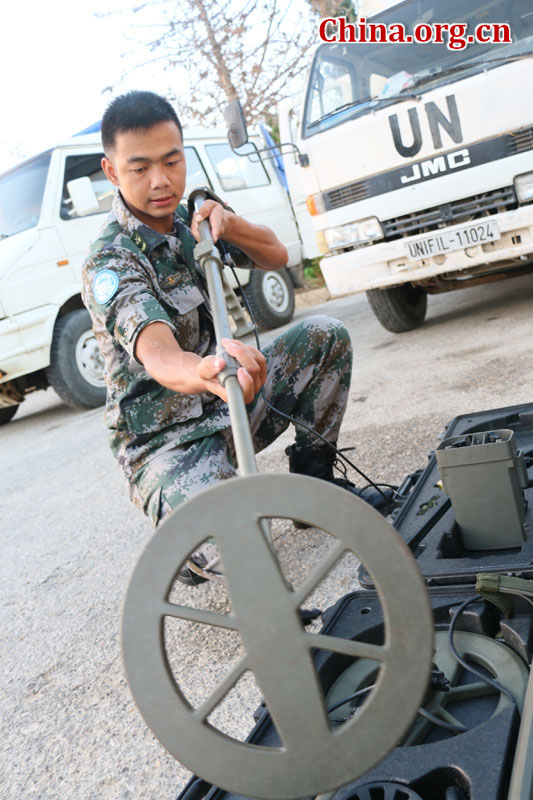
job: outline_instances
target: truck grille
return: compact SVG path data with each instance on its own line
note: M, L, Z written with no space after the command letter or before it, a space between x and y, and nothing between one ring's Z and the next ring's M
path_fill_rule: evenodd
M339 187L324 194L327 210L344 206L365 199L367 195L366 181L361 181Z
M402 166L361 180L337 187L323 193L322 197L327 211L335 209L355 203L359 201L382 195L402 188L401 180L405 171L406 163ZM533 126L522 128L484 140L467 145L471 158L470 166L486 165L491 162L533 150ZM413 162L418 165L425 162Z
M429 232L453 224L467 222L480 217L491 215L516 208L517 204L513 185L438 206L422 211L404 215L381 222L384 233L384 239L387 240Z
M510 148L513 154L525 152L533 149L533 127L529 127L510 133L511 143Z

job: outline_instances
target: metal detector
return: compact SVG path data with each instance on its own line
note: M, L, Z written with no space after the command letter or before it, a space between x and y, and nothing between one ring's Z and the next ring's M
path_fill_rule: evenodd
M232 337L221 277L222 261L211 237L208 221L200 223L201 240L194 253L206 275L218 350L228 364L219 378L226 389L239 475L196 495L165 520L151 538L133 571L123 604L122 641L125 669L132 694L148 726L171 754L206 781L243 796L286 800L331 791L365 773L395 746L410 726L425 695L433 656L433 625L427 593L414 558L390 524L360 498L323 480L292 474L258 474L245 403L237 379L237 363L221 349L221 338ZM383 643L375 644L308 632L303 627L298 611L308 595L346 552L353 552L368 569L382 605L385 632ZM239 632L245 655L218 684L211 695L196 707L186 698L171 669L163 630L166 616ZM360 713L339 727L331 724L312 656L317 649L344 655L348 661L369 659L380 667L374 685ZM280 738L281 747L264 747L232 739L207 719L248 669L253 672ZM226 614L176 604L169 599L178 571L193 551L208 537L214 537L223 563L232 610ZM300 521L329 533L336 542L296 591L287 585L270 540L268 521L275 518ZM198 189L192 194L196 211L206 196Z

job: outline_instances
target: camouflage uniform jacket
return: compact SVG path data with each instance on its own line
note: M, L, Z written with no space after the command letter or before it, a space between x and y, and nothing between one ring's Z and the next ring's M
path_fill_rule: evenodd
M107 387L106 423L111 431L110 441L112 450L126 476L135 481L135 474L154 454L229 427L228 406L211 393L186 395L174 392L154 381L134 355L137 336L147 324L160 320L170 326L181 348L204 356L215 351L215 338L204 284L193 256L195 241L189 229L187 208L179 206L174 216L174 233L159 234L132 215L117 190L110 214L98 238L92 245L83 268L83 300L91 315L93 327L104 361ZM231 254L245 255L230 245Z

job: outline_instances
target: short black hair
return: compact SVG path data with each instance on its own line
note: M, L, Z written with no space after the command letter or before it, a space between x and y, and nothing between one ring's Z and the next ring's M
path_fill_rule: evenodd
M133 130L147 130L160 123L170 121L175 123L183 137L182 126L172 105L164 98L154 92L134 90L113 99L104 113L101 124L101 134L104 151L108 157L114 146L117 133Z

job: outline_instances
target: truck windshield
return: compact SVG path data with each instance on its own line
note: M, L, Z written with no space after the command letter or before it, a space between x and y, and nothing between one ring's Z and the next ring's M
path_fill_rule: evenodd
M51 155L51 151L40 155L0 176L0 238L4 238L33 227L38 224Z
M307 91L303 123L303 136L309 136L376 109L408 97L414 91L418 94L429 90L442 83L448 83L479 71L501 65L500 58L506 59L533 51L533 8L530 0L476 0L466 3L462 0L437 3L433 0L411 0L373 17L366 22L380 23L390 30L389 26L401 24L408 35L419 23L467 24L465 39L481 23L505 23L510 25L512 43L467 43L463 49L450 49L447 45L447 33L443 32L444 43L394 43L388 42L366 43L333 43L320 45L315 56ZM376 32L377 39L383 34Z

